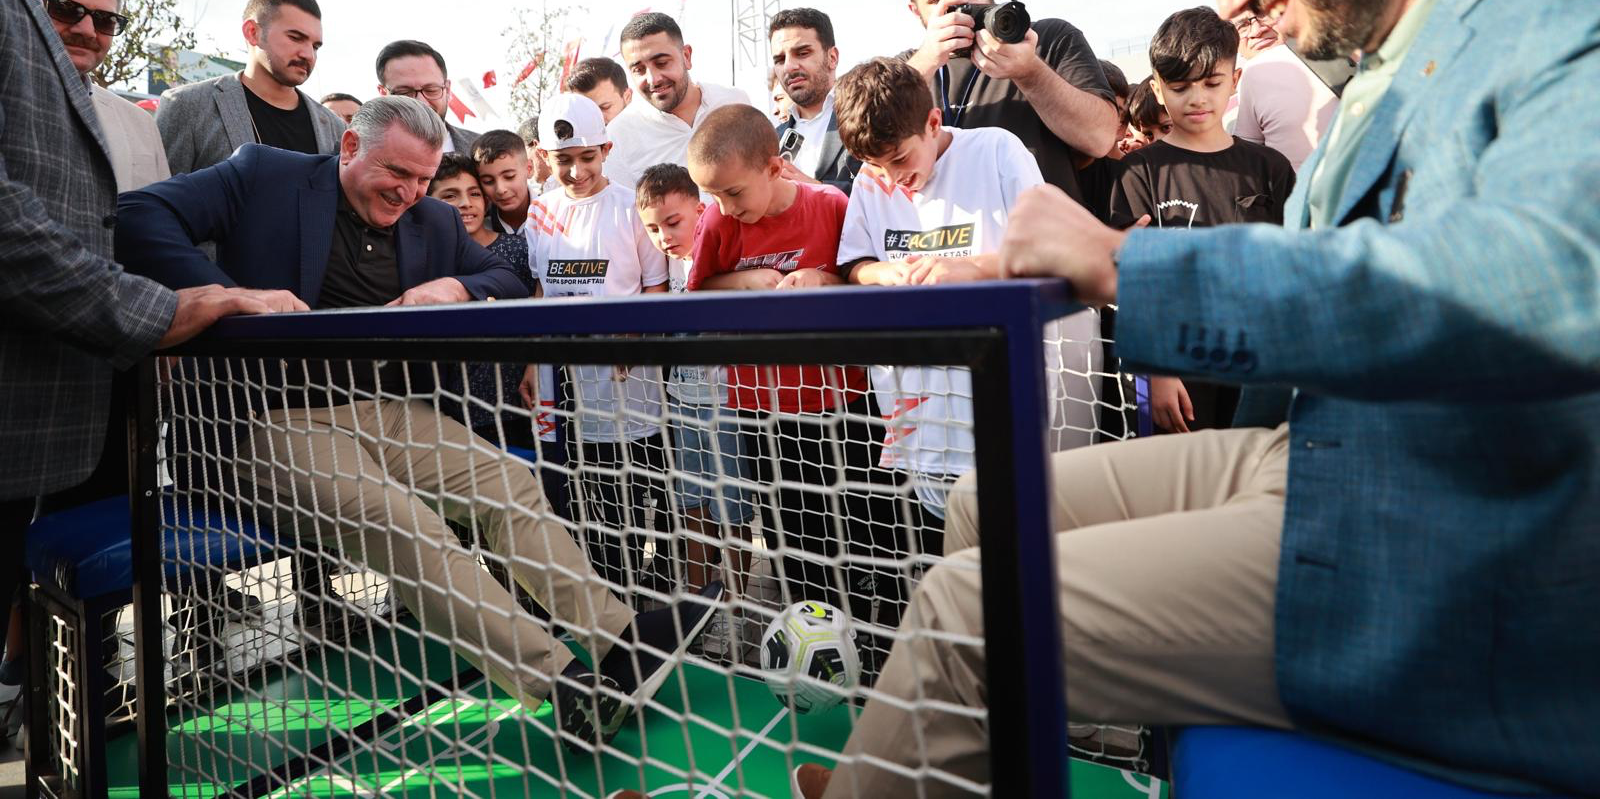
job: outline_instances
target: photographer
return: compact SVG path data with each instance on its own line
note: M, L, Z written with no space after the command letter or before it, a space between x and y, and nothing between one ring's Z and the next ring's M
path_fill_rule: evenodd
M975 31L976 19L960 9L964 6L989 6L991 2L958 3L953 0L910 0L910 7L927 30L922 46L904 56L928 81L946 125L959 128L1002 127L1016 134L1034 155L1045 181L1058 187L1080 202L1084 201L1075 175L1077 163L1106 155L1116 143L1118 120L1111 92L1097 58L1079 29L1061 19L1035 20L1022 42L1004 44L988 30Z

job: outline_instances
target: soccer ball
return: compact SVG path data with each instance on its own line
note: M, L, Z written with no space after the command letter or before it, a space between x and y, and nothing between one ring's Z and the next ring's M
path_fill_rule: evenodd
M764 633L761 644L761 666L768 686L774 696L800 714L830 709L844 700L845 691L859 683L860 666L853 629L847 630L843 614L833 606L820 602L808 601L794 604L773 620Z

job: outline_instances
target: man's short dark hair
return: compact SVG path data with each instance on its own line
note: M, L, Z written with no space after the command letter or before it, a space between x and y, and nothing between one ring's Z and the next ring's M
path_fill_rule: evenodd
M538 116L535 115L523 121L519 127L517 132L526 147L535 145L538 141Z
M684 41L680 27L671 16L660 12L646 12L634 16L623 29L619 39L620 43L642 39L660 33L666 33L675 44L681 46Z
M831 20L826 13L812 8L795 8L780 11L770 20L768 32L768 41L779 30L789 28L804 28L814 30L822 47L828 49L835 47L835 37Z
M260 25L265 26L276 17L281 6L288 5L299 9L315 18L320 20L322 16L318 3L314 0L247 0L241 19L253 19Z
M1224 20L1208 5L1177 11L1162 23L1150 44L1149 57L1154 73L1167 83L1183 81L1211 74L1219 63L1236 61L1240 35L1230 22Z
M699 189L686 168L675 163L660 163L647 168L641 176L636 187L636 207L641 210L664 200L672 194L678 194L686 197L695 202L699 201Z
M593 90L604 80L609 80L615 87L619 95L629 89L627 73L620 63L609 57L593 57L579 61L575 66L565 82L565 91L583 94Z
M720 165L736 161L750 168L759 169L779 154L776 131L766 114L752 106L740 103L721 106L710 113L695 130L690 141L687 154L689 163Z
M506 155L514 155L527 158L526 144L518 133L503 128L483 133L473 144L471 157L479 165L485 165Z
M1166 112L1164 106L1156 98L1153 86L1154 76L1149 76L1133 87L1130 93L1126 120L1137 128L1154 128L1160 124L1160 116Z
M477 181L477 163L470 157L461 153L447 153L442 156L439 165L428 187L428 194L431 196L439 182L465 174Z
M319 104L325 104L331 102L346 101L355 103L359 106L363 104L361 100L351 94L338 92L334 92L324 96L319 100Z
M906 62L896 59L877 57L859 64L840 78L835 88L835 111L840 139L848 151L857 158L863 160L888 155L903 141L924 132L932 106L931 91L922 76Z
M1131 90L1124 72L1115 64L1107 60L1100 60L1100 64L1114 96L1125 100L1129 99Z
M439 52L426 43L416 40L398 40L388 44L380 50L376 60L376 71L379 82L384 83L384 71L388 62L399 58L417 56L429 56L437 63L443 77L448 78L448 72L444 58Z

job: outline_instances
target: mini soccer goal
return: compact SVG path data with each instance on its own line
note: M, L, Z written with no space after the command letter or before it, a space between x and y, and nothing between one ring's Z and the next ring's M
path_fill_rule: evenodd
M1136 400L1108 357L1098 315L1072 304L1059 283L1016 281L943 288L697 294L624 300L498 302L404 310L362 310L226 320L210 334L142 367L135 413L133 645L141 711L137 735L107 744L107 761L132 777L110 785L127 796L603 796L623 788L655 796L789 796L789 773L800 763L835 764L897 641L927 633L900 623L919 579L944 560L944 523L952 504L976 502L983 552L984 646L992 784L969 784L925 762L918 778L993 796L1063 795L1069 753L1047 494L1049 452L1124 435ZM1146 759L1140 731L1105 728L1072 740L1075 753L1130 770ZM1116 776L1102 795L1152 795L1153 783Z

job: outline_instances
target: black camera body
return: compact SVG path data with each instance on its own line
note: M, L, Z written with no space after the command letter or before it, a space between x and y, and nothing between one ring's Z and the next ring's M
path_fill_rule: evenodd
M974 35L986 29L1000 42L1010 44L1022 42L1031 26L1031 16L1022 2L1012 1L993 4L975 4L969 3L953 6L949 10L968 15L974 19ZM953 57L970 58L973 47L952 53Z

